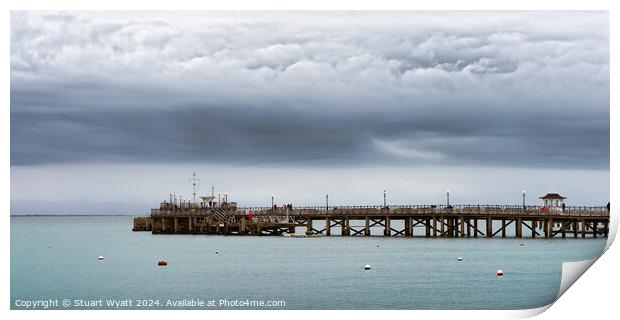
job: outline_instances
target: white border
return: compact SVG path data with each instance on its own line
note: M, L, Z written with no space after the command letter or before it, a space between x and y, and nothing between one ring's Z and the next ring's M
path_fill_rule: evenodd
M5 9L2 13L3 28L2 37L3 49L0 54L2 58L2 96L4 103L0 142L3 152L0 175L4 178L2 186L3 221L0 231L3 240L1 246L3 289L0 294L3 319L38 319L43 318L88 319L130 318L135 319L162 319L181 316L188 319L212 317L295 318L304 319L343 316L360 319L368 319L389 316L449 319L458 318L484 319L513 318L536 315L547 308L515 311L285 311L263 311L259 312L237 311L29 311L10 311L10 253L9 213L10 209L10 129L10 98L9 94L10 76L10 14L9 10L77 10L109 9L124 10L150 9L155 10L204 9L217 10L278 10L285 9L302 10L306 9L349 10L396 10L400 9L423 10L610 10L611 26L611 58L618 55L618 10L614 1L581 1L571 0L559 1L525 0L511 2L484 0L438 0L415 3L393 0L372 1L366 0L336 2L332 0L297 1L275 0L252 1L248 0L228 0L222 3L202 3L184 0L168 1L161 0L137 1L110 0L97 3L74 0L57 0L53 1L25 0L4 2ZM542 319L579 318L606 318L614 312L618 290L619 253L616 245L611 247L550 309L542 315ZM611 146L617 145L618 130L613 124L618 120L617 93L611 89ZM611 195L618 195L618 175L613 165L618 159L617 149L611 147ZM617 88L618 65L611 60L611 88ZM612 228L617 229L617 210L612 210ZM613 196L612 203L618 198ZM612 239L610 235L608 246Z

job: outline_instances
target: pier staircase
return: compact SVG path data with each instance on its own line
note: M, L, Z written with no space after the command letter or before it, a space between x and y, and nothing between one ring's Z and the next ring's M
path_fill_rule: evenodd
M211 209L211 216L215 218L215 219L223 222L228 221L230 220L230 216L228 215L227 211L219 208L215 208Z
M257 226L254 224L246 224L246 231L249 235L250 234L256 235L257 233Z

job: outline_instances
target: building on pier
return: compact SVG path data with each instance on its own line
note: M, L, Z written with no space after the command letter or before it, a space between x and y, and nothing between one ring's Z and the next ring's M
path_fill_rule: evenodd
M543 207L550 209L548 210L558 211L562 211L565 207L565 205L564 200L568 198L562 196L557 193L548 193L548 194L542 197L539 198L543 200Z

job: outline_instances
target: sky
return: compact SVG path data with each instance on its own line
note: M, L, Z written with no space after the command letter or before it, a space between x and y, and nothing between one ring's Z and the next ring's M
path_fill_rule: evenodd
M327 193L333 205L380 205L385 189L391 204L444 203L447 189L454 204L518 204L525 189L528 203L539 204L538 197L552 191L565 195L569 205L605 205L609 201L610 111L609 90L609 20L607 12L139 12L11 12L11 214L142 214L174 192L188 198L192 191L188 177L199 172L199 194L225 192L242 206L269 206L273 194L279 204L323 205Z

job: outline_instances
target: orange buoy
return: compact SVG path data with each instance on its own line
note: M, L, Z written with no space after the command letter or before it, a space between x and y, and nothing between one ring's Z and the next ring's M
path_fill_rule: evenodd
M167 261L162 261L164 260L158 262L158 266L167 266Z

